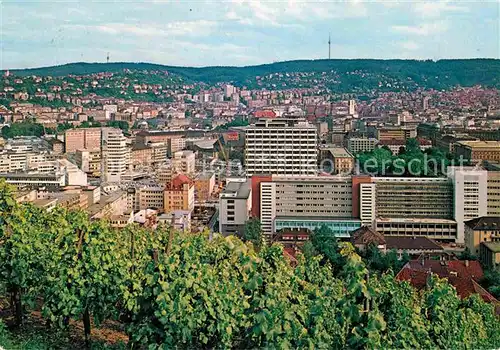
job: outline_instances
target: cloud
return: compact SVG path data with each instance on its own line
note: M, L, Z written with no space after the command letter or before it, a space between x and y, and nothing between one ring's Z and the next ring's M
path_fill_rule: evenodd
M412 41L406 41L401 43L400 44L400 45L403 49L413 51L418 50L420 47L416 42Z
M324 20L339 18L349 18L364 17L368 15L368 10L364 2L357 0L348 0L344 2L340 2L321 0L277 0L273 1L251 0L232 0L230 9L225 16L226 19L236 21L240 24L245 25L276 27L302 27L301 23L312 23Z
M145 37L187 36L206 36L211 34L218 26L217 22L204 20L199 20L197 21L177 21L164 24L150 24L144 25L140 24L114 23L108 23L100 25L90 26L75 25L70 27L83 27L86 29L94 29L101 32L113 35L128 34Z
M435 0L437 1L428 2L416 1L413 8L414 12L423 17L440 17L443 12L468 12L469 8L462 5L458 5L446 0Z
M391 27L392 31L406 34L422 36L427 36L436 34L444 32L448 30L449 26L448 22L444 21L437 21L433 22L427 22L417 26L411 26L395 25Z

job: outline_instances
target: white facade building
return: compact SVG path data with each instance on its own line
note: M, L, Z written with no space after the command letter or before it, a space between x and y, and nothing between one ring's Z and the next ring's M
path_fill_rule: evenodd
M375 138L365 138L358 137L354 138L349 138L347 142L347 147L350 152L354 154L361 152L369 152L375 149L376 146L378 142L379 141Z
M303 119L263 119L245 129L246 137L245 162L247 175L262 174L282 175L291 176L313 176L317 174L317 128Z
M127 146L125 137L120 129L104 128L102 134L102 144L103 172L105 181L110 182L120 182L122 176L126 173L130 157L130 150Z
M245 228L245 223L249 220L252 202L251 189L251 181L245 178L234 178L228 180L226 187L219 196L219 230L222 235L236 235L243 236Z
M482 216L487 216L488 207L487 192L487 188L488 174L486 170L470 167L448 167L448 176L454 181L454 216L457 223L457 243L465 243L465 226L464 222Z

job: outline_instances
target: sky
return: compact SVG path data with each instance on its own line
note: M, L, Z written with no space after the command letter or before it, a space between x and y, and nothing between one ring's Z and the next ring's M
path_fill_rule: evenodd
M0 69L24 68L57 65L72 62L105 62L108 54L111 62L150 62L168 65L195 66L227 65L242 66L288 60L328 58L328 35L331 37L331 58L398 58L427 59L487 57L500 59L500 0L457 1L435 0L431 1L367 0L223 0L73 1L0 0Z

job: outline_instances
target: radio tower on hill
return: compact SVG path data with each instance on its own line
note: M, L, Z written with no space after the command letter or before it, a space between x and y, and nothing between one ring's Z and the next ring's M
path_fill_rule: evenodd
M331 57L331 40L330 35L329 33L328 46L328 58L330 61Z

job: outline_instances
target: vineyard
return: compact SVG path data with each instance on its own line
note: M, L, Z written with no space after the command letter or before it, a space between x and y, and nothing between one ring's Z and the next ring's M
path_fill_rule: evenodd
M432 278L426 291L418 292L407 283L396 282L392 273L371 274L351 244L343 243L334 251L327 246L316 245L314 254L299 256L297 265L291 267L279 245L264 245L258 249L234 237L216 236L210 241L207 234L179 234L166 227L150 230L135 225L116 231L106 221L90 221L85 213L68 211L58 208L48 212L28 204L17 204L12 195L13 189L2 180L0 187L0 300L6 300L8 308L0 311L0 348L8 346L1 341L11 333L23 328L32 314L40 313L40 330L48 336L64 333L75 323L81 324L83 346L92 347L91 331L113 322L124 335L124 347L137 349L204 348L234 348L243 349L266 348L496 348L500 347L500 322L491 305L484 303L477 295L462 301L448 282Z

